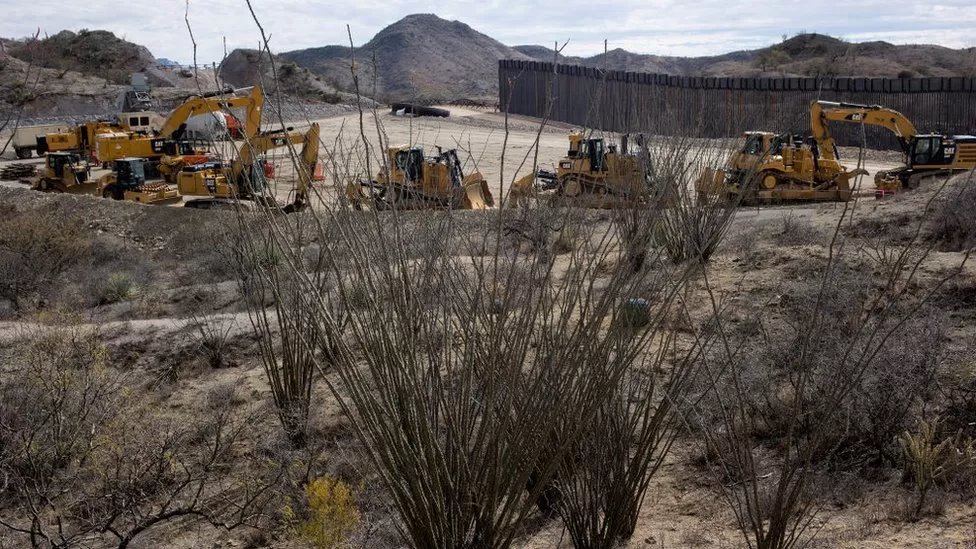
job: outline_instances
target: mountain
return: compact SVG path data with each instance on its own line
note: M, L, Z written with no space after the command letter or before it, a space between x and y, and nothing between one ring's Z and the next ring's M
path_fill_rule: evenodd
M457 21L448 21L431 14L415 14L406 17L382 30L363 46L352 49L347 46L328 46L282 53L281 57L303 66L340 89L351 91L354 87L350 61L355 58L360 90L364 94L387 100L428 100L470 98L475 99L494 98L497 94L497 62L501 59L531 59L525 55Z
M224 82L236 87L262 85L267 93L271 93L274 77L276 72L280 86L280 91L292 97L335 104L352 98L349 94L338 92L334 87L323 82L321 78L313 74L308 70L278 56L274 56L274 64L267 53L251 49L238 49L231 52L218 68L218 75Z
M650 72L689 76L733 76L738 77L767 75L786 76L848 76L873 77L964 76L976 76L976 48L958 50L932 45L895 45L885 42L850 43L833 37L815 33L798 35L770 47L706 57L680 57L637 54L618 49L590 57L559 57L560 63L638 72ZM523 45L512 48L536 60L551 62L555 53L551 48L535 45Z

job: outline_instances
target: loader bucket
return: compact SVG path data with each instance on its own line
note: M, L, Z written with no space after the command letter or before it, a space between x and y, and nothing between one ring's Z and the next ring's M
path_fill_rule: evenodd
M494 206L494 201L486 180L478 173L474 173L465 177L463 183L465 198L464 202L467 209L486 209Z

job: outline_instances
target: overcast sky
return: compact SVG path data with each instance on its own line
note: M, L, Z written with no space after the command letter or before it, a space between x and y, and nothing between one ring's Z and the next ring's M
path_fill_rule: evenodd
M824 33L854 41L885 40L896 43L932 43L958 48L976 47L976 0L867 0L848 2L813 0L632 0L600 1L552 0L504 2L490 0L474 1L353 0L340 3L315 0L251 0L256 13L271 38L272 50L281 51L347 42L345 25L350 24L356 44L363 44L384 27L410 13L435 13L444 18L460 20L508 45L531 44L551 45L555 41L570 41L564 53L571 55L590 55L601 52L606 38L611 49L618 47L640 53L689 56L707 55L765 46L802 31ZM37 32L53 34L62 29L106 29L130 41L146 45L155 55L187 63L194 57L184 19L186 0L38 0L0 0L0 36L18 38ZM220 61L226 39L228 51L236 47L255 47L261 38L244 0L189 0L189 18L198 46L198 62Z

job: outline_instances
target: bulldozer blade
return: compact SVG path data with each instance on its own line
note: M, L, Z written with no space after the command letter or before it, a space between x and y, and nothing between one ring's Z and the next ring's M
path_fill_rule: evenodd
M486 180L479 174L475 173L465 177L463 184L464 188L466 206L470 209L486 209L494 206L494 201Z

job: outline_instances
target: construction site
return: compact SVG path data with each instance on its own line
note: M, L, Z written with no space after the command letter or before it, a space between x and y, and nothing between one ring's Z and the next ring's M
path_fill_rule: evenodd
M976 266L976 81L972 49L939 49L939 72L907 74L925 47L847 43L817 34L794 37L767 49L701 58L625 55L568 58L542 45L508 47L456 21L411 14L360 46L333 46L275 53L261 28L262 50L225 50L221 64L180 66L102 30L0 41L0 70L21 86L0 85L0 498L0 547L330 548L334 547L507 548L715 547L976 548ZM457 60L447 78L433 43ZM835 64L831 75L809 75L825 58Z

